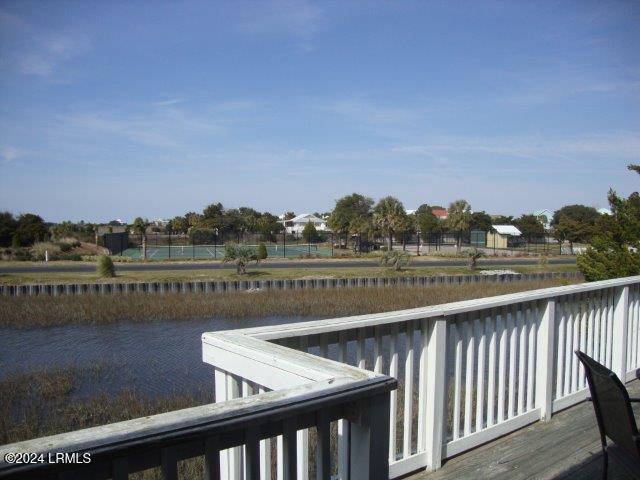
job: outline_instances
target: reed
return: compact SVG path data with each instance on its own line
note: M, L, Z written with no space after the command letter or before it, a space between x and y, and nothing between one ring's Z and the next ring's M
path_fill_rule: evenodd
M556 286L568 283L562 278L542 281L495 284L446 285L423 287L364 287L344 289L272 291L259 291L207 294L166 294L156 295L140 294L93 296L25 297L0 297L0 327L31 328L69 324L108 323L127 321L181 320L200 318L257 318L273 316L297 316L319 318L373 313L426 306Z

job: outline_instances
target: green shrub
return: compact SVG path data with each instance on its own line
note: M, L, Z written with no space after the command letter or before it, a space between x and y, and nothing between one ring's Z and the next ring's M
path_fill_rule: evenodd
M76 239L72 237L67 237L65 238L59 239L56 243L60 248L62 252L69 252L75 248L80 247L81 243Z
M257 251L257 255L258 259L262 260L267 258L268 254L267 249L264 243L260 243L258 246Z
M403 267L407 266L410 262L411 258L408 252L394 250L386 252L381 258L381 265L386 266L393 267L395 271L401 271Z
M50 237L50 233L48 228L41 217L37 215L27 213L19 216L17 220L17 225L12 242L13 246L30 246L39 241L47 241Z
M111 278L116 276L114 264L110 256L106 255L101 255L98 260L97 272L100 277L107 278Z
M11 258L12 260L23 261L30 261L34 260L34 259L29 249L25 248L12 248L11 251Z
M474 249L466 252L466 254L469 258L469 263L468 265L471 270L475 270L477 266L477 262L478 260L479 259L485 255L483 251L478 249Z
M622 277L634 276L640 274L640 252L634 251L625 246L611 245L607 248L596 244L596 247L590 247L583 253L577 254L577 265L587 281L598 281Z

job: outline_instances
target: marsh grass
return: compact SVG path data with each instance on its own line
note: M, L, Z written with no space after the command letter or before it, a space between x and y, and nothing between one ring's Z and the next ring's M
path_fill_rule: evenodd
M561 285L567 283L563 278L543 281L494 284L446 285L426 287L366 287L343 289L270 291L205 294L168 294L157 295L139 294L98 296L20 297L0 297L0 327L33 328L66 324L109 323L124 321L182 320L200 318L257 318L275 316L285 317L292 316L321 318L372 313L419 307Z
M5 444L151 415L213 402L213 389L176 393L165 396L153 397L142 395L131 389L115 392L100 391L84 398L77 395L82 383L99 380L109 373L101 365L84 368L59 366L38 370L28 370L11 373L0 381L0 444ZM200 457L179 463L181 478L202 478L203 462ZM131 476L138 479L150 479L161 478L159 469L153 469Z
M97 381L107 373L101 368L57 367L13 372L4 377L0 382L0 444L11 443L41 436L50 435L164 412L213 402L213 392L198 391L194 393L179 393L152 398L138 393L131 388L117 392L98 391L88 396L79 396L78 392L84 381Z

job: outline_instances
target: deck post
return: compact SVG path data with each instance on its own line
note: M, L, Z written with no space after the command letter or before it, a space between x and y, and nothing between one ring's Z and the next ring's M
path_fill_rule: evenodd
M219 403L239 397L239 380L231 374L222 370L215 368L215 402ZM220 452L220 462L221 478L233 480L241 477L243 460L242 455L242 448L238 447L234 447Z
M626 365L629 301L629 286L615 288L613 320L612 357L612 364L611 369L619 377L620 381L625 382L627 370Z
M546 302L538 331L537 348L536 393L536 404L540 409L540 421L548 421L551 419L553 407L554 362L555 340L555 320L556 302L554 298L550 298Z
M358 419L351 423L349 431L349 480L387 480L389 476L388 452L389 448L389 426L388 422L390 403L390 396L386 392L357 403L358 413Z
M447 396L446 373L447 319L439 318L431 321L428 335L427 360L430 370L427 376L425 400L425 422L424 431L426 436L424 440L427 469L432 470L440 468L442 460L443 438L444 425L446 417L446 400Z

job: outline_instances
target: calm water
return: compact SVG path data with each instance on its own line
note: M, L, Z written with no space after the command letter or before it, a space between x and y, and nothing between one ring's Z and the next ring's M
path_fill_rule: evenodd
M9 372L20 370L36 370L53 366L74 366L78 367L98 365L101 369L96 381L84 382L83 393L90 394L99 391L115 392L125 388L133 387L139 392L152 395L194 390L213 383L213 367L203 362L201 356L201 336L203 332L296 322L303 319L270 317L268 318L232 320L224 319L209 319L131 323L127 322L107 325L73 325L35 329L0 329L0 378L4 378Z

